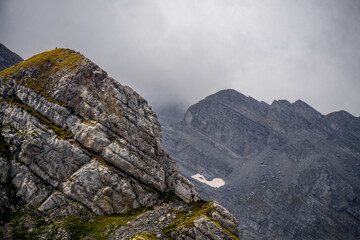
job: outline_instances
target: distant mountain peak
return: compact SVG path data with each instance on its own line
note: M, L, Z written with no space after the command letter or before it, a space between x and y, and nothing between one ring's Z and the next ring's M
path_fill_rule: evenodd
M323 115L319 112L313 108L305 102L301 100L297 100L292 104L295 112L310 122L312 122L312 123L320 119Z
M10 50L2 44L0 42L0 71L9 67L23 60L20 56Z
M248 101L252 100L252 99L233 89L224 89L226 90L221 90L205 98L206 99L210 99L217 98L225 100L232 102L243 101Z
M289 101L285 100L274 100L270 106L270 107L275 108L277 108L279 110L284 110L291 109L292 104Z
M211 95L188 108L183 121L170 127L164 127L163 136L163 146L177 162L180 170L186 176L195 178L193 182L201 195L206 198L214 197L236 215L240 223L240 237L248 239L358 239L360 231L360 210L359 206L360 190L358 186L360 167L360 118L356 118L345 111L335 112L324 116L302 100L291 103L286 100L276 100L270 105L245 96L234 90L226 89ZM215 189L207 185L207 179L222 179L226 184Z

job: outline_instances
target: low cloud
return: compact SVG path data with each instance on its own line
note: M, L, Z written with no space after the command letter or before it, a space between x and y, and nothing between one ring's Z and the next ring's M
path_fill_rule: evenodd
M225 88L233 88L242 93L270 103L275 99L287 99L291 101L302 99L323 113L344 109L357 116L360 116L360 2L356 0L343 1L339 0L298 1L294 0L257 1L251 0L202 0L162 1L158 0L142 1L138 0L106 1L95 0L59 1L37 0L2 0L0 4L0 41L24 58L57 47L68 47L79 51L99 65L117 80L132 87L158 108L171 103L181 103L188 105L196 102L210 94Z

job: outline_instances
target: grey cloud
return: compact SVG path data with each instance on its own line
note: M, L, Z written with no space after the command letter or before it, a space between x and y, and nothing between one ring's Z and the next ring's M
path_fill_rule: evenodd
M233 88L242 93L270 103L273 99L303 100L324 113L344 109L355 115L360 116L360 0L305 0L301 1L291 0L258 1L250 0L169 0L165 1L115 0L102 1L98 0L57 1L35 0L1 0L0 5L0 41L23 57L27 58L40 52L58 47L66 47L76 49L105 69L109 74L122 83L129 85L149 100L150 104L159 107L170 102L181 102L187 105L195 102L208 95L225 88Z

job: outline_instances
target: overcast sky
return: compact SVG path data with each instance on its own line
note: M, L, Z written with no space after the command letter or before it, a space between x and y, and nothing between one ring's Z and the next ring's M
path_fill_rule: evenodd
M0 0L0 42L24 58L28 58L43 51L61 47L71 48L79 51L108 72L110 76L131 87L147 99L151 105L156 107L173 102L181 102L187 105L195 103L206 96L226 88L232 88L244 94L269 103L277 99L286 99L292 102L300 98L324 114L344 109L356 116L360 116L360 0L186 0L60 0Z

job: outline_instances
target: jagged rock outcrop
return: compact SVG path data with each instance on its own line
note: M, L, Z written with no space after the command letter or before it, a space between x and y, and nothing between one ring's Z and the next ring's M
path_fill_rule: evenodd
M233 90L223 90L204 99L187 110L182 121L175 124L163 126L163 147L179 165L179 171L189 178L196 174L201 174L209 181L214 178L222 178L226 185L215 188L193 179L196 188L204 199L216 199L238 218L240 229L240 236L245 239L358 239L360 235L360 174L360 118L343 111L328 114L324 116L301 100L291 103L285 100L275 101L270 105L245 96Z
M4 70L5 69L22 61L24 60L18 55L7 48L2 44L0 42L0 71Z
M139 213L133 213L134 209L147 209L151 206L162 206L166 203L159 197L165 192L172 192L181 199L174 201L185 206L201 199L190 181L178 173L176 164L162 148L160 125L155 114L144 99L129 87L121 84L108 76L106 72L77 52L67 49L56 49L38 55L0 72L0 122L1 126L0 191L1 232L4 238L24 238L32 236L55 239L97 237L96 232L89 236L75 227L87 230L84 221L96 224L100 216L114 216L118 224L97 229L105 236L109 235L124 224L123 219L134 219ZM222 218L216 218L222 211L222 206L208 208L212 211L201 215L219 223L220 230L211 234L216 238L218 232L232 236L223 229L229 226L233 234L237 234L233 225L238 223L228 212ZM178 229L167 232L156 232L160 240ZM147 230L145 225L133 234ZM102 217L103 222L109 218ZM123 239L116 236L112 239ZM206 203L199 203L202 207Z

